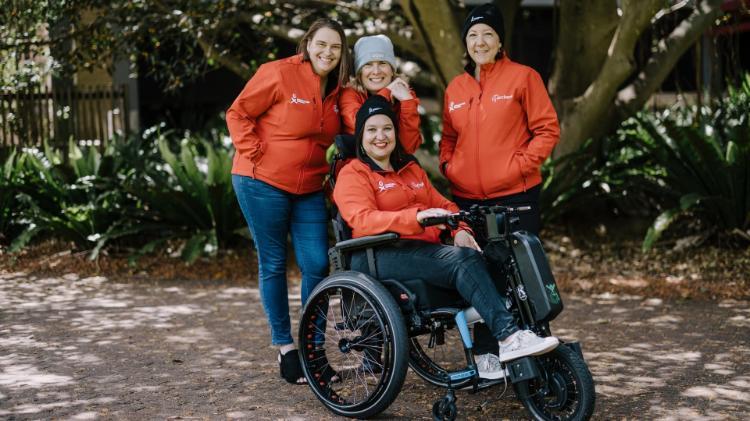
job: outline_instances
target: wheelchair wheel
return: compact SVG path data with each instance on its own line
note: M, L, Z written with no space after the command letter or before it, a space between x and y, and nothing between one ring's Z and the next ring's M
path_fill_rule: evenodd
M325 279L314 289L305 307L300 321L299 336L303 370L309 384L317 398L331 411L342 416L357 418L367 418L382 412L393 402L400 391L406 375L408 351L408 338L401 311L391 295L384 286L366 275L356 272L341 272Z
M410 338L409 349L409 365L416 374L432 385L444 388L448 386L445 377L448 372L464 369L467 365L463 344L458 330L452 318L434 320L440 325L433 332ZM472 379L468 378L451 384L455 388L460 388L471 383Z
M595 388L591 374L587 366L581 357L565 345L560 345L552 352L536 357L542 377L528 381L520 382L514 385L517 395L525 407L536 420L588 420L593 413L595 401Z

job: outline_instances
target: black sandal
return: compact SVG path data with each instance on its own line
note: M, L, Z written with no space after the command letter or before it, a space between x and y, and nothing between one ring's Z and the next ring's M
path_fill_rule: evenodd
M298 385L303 385L307 383L307 381L303 373L300 362L298 350L294 349L284 354L278 353L278 359L280 371L280 377L284 378L288 383Z

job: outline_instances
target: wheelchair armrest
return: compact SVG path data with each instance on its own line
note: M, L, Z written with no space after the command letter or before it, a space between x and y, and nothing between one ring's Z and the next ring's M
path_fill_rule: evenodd
M334 248L340 252L345 253L349 253L353 251L369 248L380 246L392 243L399 239L399 234L389 232L383 234L368 236L342 241L335 244Z

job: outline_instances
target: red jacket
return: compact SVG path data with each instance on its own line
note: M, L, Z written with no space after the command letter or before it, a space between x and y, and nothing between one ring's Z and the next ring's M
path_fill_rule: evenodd
M325 152L340 129L340 118L337 107L339 87L335 87L325 99L321 98L320 77L314 72L310 63L303 61L301 54L261 65L225 114L231 138L236 150L233 161L232 174L250 176L290 193L303 194L321 190L324 177L327 172Z
M528 67L515 63L505 57L496 63L481 66L480 83L469 73L463 73L452 80L446 90L444 101L442 138L439 145L440 153L440 168L451 183L453 194L459 197L470 199L486 199L500 197L524 191L541 183L540 167L559 139L559 125L556 114L539 73Z
M417 212L430 208L443 208L454 212L458 211L458 207L440 194L431 184L425 172L412 157L403 166L395 171L383 171L375 163L366 163L358 159L353 160L343 168L338 177L333 196L335 202L342 217L352 229L354 238L388 232L395 232L405 239L415 239L433 243L439 243L440 230L434 226L424 228L416 219ZM465 224L459 229L468 229Z
M394 108L398 121L398 133L399 140L406 153L412 154L418 149L422 142L422 137L420 129L420 117L418 111L419 101L412 89L412 99L404 101L396 101ZM354 134L355 130L356 113L367 98L368 94L359 91L351 87L347 87L342 90L339 102L339 107L341 112L343 127L343 131L348 134ZM389 101L392 101L391 91L387 88L382 88L377 94L382 96Z

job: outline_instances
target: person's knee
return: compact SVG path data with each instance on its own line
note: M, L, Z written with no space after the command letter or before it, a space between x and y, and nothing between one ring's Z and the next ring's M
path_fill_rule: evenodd
M457 250L455 251L456 257L460 264L469 266L478 262L483 262L483 258L481 253L474 249L466 247L456 247Z
M302 258L298 258L298 264L303 274L308 274L314 276L325 276L328 272L329 268L329 264L327 256L325 253L313 253L303 256Z

